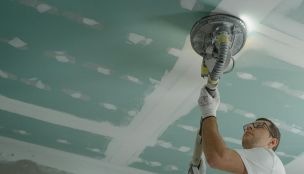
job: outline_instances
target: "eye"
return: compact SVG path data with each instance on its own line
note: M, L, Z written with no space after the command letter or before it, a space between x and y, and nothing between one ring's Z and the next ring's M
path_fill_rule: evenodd
M263 128L264 126L260 124L256 125L256 128Z
M254 123L255 128L264 128L264 124L266 123L260 122L255 122L255 125Z

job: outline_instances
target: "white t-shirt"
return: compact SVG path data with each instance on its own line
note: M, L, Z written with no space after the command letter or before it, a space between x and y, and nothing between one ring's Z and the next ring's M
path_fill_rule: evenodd
M286 174L285 169L281 161L277 155L276 155L272 149L264 148L253 148L251 149L235 149L236 151L240 156L247 170L247 174Z

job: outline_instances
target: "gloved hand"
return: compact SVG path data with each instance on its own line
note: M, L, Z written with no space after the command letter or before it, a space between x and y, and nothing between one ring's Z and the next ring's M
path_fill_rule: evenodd
M220 95L218 89L216 88L214 97L212 97L209 93L206 88L206 86L203 86L201 90L200 96L198 100L198 103L202 113L202 117L204 118L210 116L216 116L216 113L220 103Z

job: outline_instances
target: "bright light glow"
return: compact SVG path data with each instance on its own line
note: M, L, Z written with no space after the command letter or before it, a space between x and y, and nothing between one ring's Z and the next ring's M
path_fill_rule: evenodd
M248 16L244 15L243 14L240 18L246 23L248 33L249 32L254 31L256 27L256 24L253 19Z

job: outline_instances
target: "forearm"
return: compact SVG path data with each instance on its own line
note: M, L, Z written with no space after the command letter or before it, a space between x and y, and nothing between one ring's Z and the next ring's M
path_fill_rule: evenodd
M203 149L205 156L210 167L233 173L243 174L247 173L244 165L241 158L237 153L237 152L233 150L228 148L224 142L219 132L217 122L216 116L216 112L219 106L220 102L220 98L217 88L215 96L210 96L209 92L203 87L199 98L198 103L202 112L202 118L204 118L201 125L200 133L202 137L202 141Z
M223 158L224 153L227 148L218 130L218 127L216 117L211 117L205 119L202 124L201 134L203 138L203 147L204 153L208 161L208 163L213 163L222 158ZM208 164L211 165L212 167L212 164Z

